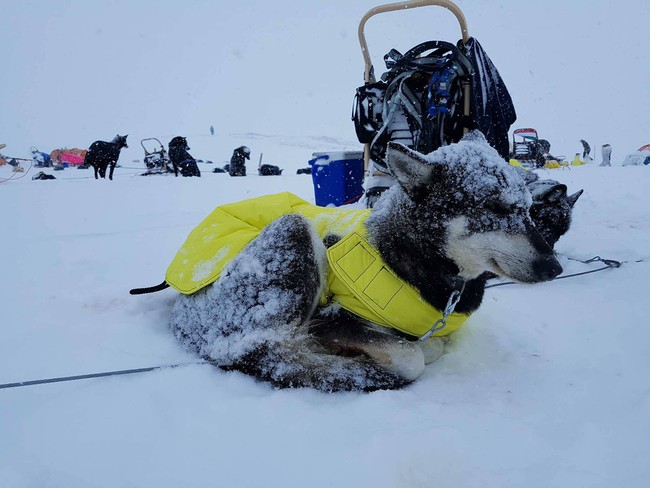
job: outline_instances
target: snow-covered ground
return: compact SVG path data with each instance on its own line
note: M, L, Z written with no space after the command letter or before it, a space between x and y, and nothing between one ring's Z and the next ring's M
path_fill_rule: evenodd
M646 486L650 471L646 459L650 451L650 332L646 326L650 310L645 282L650 271L650 217L647 212L648 167L586 167L540 172L566 183L571 191L586 189L575 208L573 228L557 245L566 274L601 267L568 261L568 257L587 259L597 255L627 262L620 268L533 286L513 285L488 289L483 306L456 335L446 355L429 367L423 378L403 391L328 395L308 390L278 391L238 373L225 373L207 365L193 365L141 374L0 390L0 486L133 487L222 486L428 486L451 487ZM290 173L282 176L234 178L210 172L207 164L202 178L140 177L132 170L117 168L114 182L92 179L90 170L65 169L54 181L30 181L29 176L0 186L0 203L4 211L2 245L0 383L105 371L194 362L196 358L182 351L166 326L175 294L171 289L152 295L130 297L129 288L156 284L189 231L217 204L287 189L313 202L311 177ZM11 175L5 165L0 177Z
M650 271L649 167L620 167L625 155L650 142L650 74L646 1L459 1L471 30L497 65L512 94L518 114L515 127L534 127L553 144L551 152L572 158L586 138L598 163L601 144L611 143L613 167L585 166L539 173L566 183L571 191L586 190L575 207L573 228L556 245L566 274L600 268L569 260L601 257L626 261L621 268L533 286L513 285L488 289L483 305L455 335L447 353L404 391L328 395L309 390L275 390L246 376L196 364L132 375L0 390L0 487L331 487L646 487L650 478L650 336L646 278ZM175 291L134 297L128 289L157 284L189 231L218 204L284 190L314 201L311 177L294 173L317 151L359 149L349 117L354 89L362 83L362 61L356 38L357 22L378 1L357 0L253 2L177 1L27 1L2 3L0 139L3 154L29 158L29 148L87 147L91 141L129 132L129 149L124 151L114 181L95 181L90 170L65 169L52 181L31 181L34 169L21 178L0 166L0 258L0 384L96 372L197 362L177 345L167 326ZM393 46L403 51L431 37L455 41L459 31L451 14L421 9L372 18L366 30L378 73L382 73L381 56ZM212 160L201 178L143 177L141 138L157 136L166 144L174 135L186 135L194 157ZM210 172L243 143L252 147L251 176L240 179ZM286 168L280 178L254 175L261 152L265 161Z

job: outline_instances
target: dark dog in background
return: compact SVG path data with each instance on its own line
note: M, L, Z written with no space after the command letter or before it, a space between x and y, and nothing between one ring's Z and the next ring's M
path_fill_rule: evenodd
M101 141L96 141L92 143L86 154L84 161L84 165L91 165L94 169L95 180L99 177L105 178L107 168L110 164L109 180L113 180L113 172L119 158L120 152L122 148L128 148L126 140L129 135L121 136L118 134L111 142Z
M573 207L584 190L580 190L572 195L567 195L567 186L553 180L538 180L527 185L531 194L533 199L533 203L530 209L530 215L537 228L548 244L553 248L558 239L568 231L571 223L571 216Z
M258 174L261 176L278 176L282 174L283 169L282 169L275 165L267 164L261 164L258 168Z
M516 167L517 171L524 181L532 197L532 205L530 209L530 215L536 227L549 245L553 248L558 240L569 230L573 207L584 191L582 189L568 196L567 186L557 181L548 179L540 180L539 174Z
M245 160L250 159L250 149L246 146L240 146L234 150L228 167L228 171L231 176L246 176L246 171Z
M185 137L177 136L170 141L168 147L170 160L173 166L175 176L178 176L179 169L182 176L188 177L195 176L201 177L201 174L195 159L189 154L189 147Z

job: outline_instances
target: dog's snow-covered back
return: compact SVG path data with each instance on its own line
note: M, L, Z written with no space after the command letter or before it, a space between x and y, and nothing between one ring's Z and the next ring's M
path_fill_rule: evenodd
M217 281L194 293L177 298L170 324L177 338L187 347L225 369L239 370L282 387L310 386L323 390L368 390L399 387L417 378L428 364L442 354L444 329L422 343L408 325L391 327L377 323L327 292L331 272L327 252L347 237L333 232L319 236L310 220L299 214L288 214L273 221L228 264ZM378 253L397 289L412 287L426 305L441 311L454 291L464 290L455 310L459 316L470 315L481 303L488 271L521 282L533 283L553 279L562 269L529 217L531 197L522 178L498 156L479 132L471 133L459 142L424 156L394 143L389 146L388 163L399 184L394 186L379 200L364 224L365 239ZM408 320L408 310L399 312Z

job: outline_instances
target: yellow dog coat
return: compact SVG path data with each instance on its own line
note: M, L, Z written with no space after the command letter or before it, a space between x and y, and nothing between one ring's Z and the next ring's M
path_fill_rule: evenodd
M371 210L315 206L287 192L219 206L192 231L168 268L165 277L167 283L183 294L191 294L216 281L227 264L269 224L281 216L296 213L308 218L322 240L328 233L344 237L326 250L329 267L323 301L338 303L345 309L376 324L396 329L417 337L424 335L438 319L442 318L442 313L423 300L416 289L402 280L384 263L376 249L368 243L365 222ZM457 329L468 318L466 314L453 313L447 317L447 327L433 335L445 335Z

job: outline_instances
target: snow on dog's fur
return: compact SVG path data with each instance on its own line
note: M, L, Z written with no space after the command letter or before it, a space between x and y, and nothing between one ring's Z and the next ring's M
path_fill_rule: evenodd
M371 323L335 305L319 306L326 274L326 249L309 222L300 215L286 215L273 222L230 263L218 281L191 295L180 295L174 307L170 324L178 339L187 347L225 369L242 371L281 387L313 387L325 391L397 388L419 377L426 364L442 354L442 340L435 336L424 343ZM553 279L562 269L530 218L531 196L518 173L505 163L479 132L470 133L461 141L424 156L399 145L390 144L386 160L399 183L391 188L377 203L366 223L369 242L376 247L384 261L400 278L416 288L425 301L442 311L452 291L465 287L455 312L472 313L481 303L488 271L520 282L533 283ZM328 246L344 236L327 235L324 240Z

